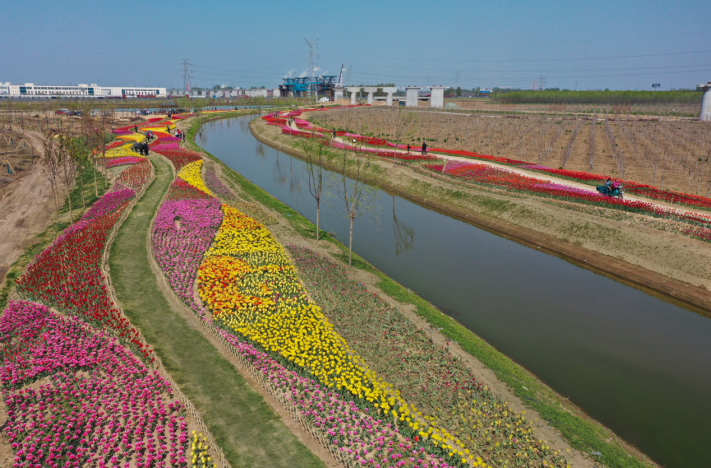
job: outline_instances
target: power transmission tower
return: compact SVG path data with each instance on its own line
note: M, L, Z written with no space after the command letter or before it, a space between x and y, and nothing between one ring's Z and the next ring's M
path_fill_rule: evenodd
M309 47L309 54L308 73L310 76L310 84L309 88L310 92L310 95L315 95L315 70L317 66L314 60L314 49L318 49L318 39L312 43L306 39L304 39L306 43ZM316 54L316 58L318 58L318 54Z
M191 59L179 59L182 61L183 69L182 68L183 74L183 90L185 94L189 94L191 83L191 77L190 73L195 71L190 68L193 65L188 61Z
M544 90L545 88L545 78L542 76L539 77L538 86L539 90Z
M456 93L456 89L459 88L459 83L460 75L461 71L459 70L455 72L455 91Z

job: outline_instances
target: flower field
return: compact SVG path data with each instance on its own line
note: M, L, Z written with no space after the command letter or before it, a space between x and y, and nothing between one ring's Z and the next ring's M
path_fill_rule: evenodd
M184 166L178 173L178 178L209 195L213 195L203 182L201 175L201 171L203 163L202 159L199 159Z
M149 161L145 158L140 162L132 165L123 171L118 178L118 181L132 188L137 191L143 187L147 183L151 176L152 167Z
M155 221L152 235L155 257L171 287L183 302L194 310L203 313L202 308L194 298L193 289L203 254L207 249L222 221L221 203L212 197L194 198L186 196L167 200L160 207ZM204 192L192 189L204 195Z
M164 149L152 147L151 150L160 154L169 159L177 171L179 171L185 166L189 164L201 160L200 156L194 152L182 149Z
M130 141L135 142L140 142L144 140L145 139L145 135L141 133L132 133L134 134L122 135L118 135L117 138L128 142Z
M80 220L68 228L48 247L37 256L17 282L17 292L23 301L11 301L0 318L0 389L8 409L8 419L2 430L9 440L15 455L13 467L185 467L214 467L210 449L202 435L189 435L185 406L174 397L171 385L154 367L155 357L138 332L114 305L102 269L106 246L112 232L133 199L152 179L152 166L146 158L131 157L103 161L114 171L120 171L113 188L86 211Z
M131 157L142 157L139 153L132 151L132 143L127 143L107 150L105 153L105 158L122 158L120 159Z
M144 159L138 156L125 156L123 157L118 157L99 161L107 168L110 168L123 165L139 163Z
M206 193L194 187L181 179L176 178L171 185L166 198L169 200L184 199L208 199L212 197Z
M15 452L14 467L150 466L155 467L188 467L187 453L189 438L182 405L172 397L170 384L155 371L151 371L113 337L103 332L96 332L75 318L62 317L50 311L47 307L29 302L12 301L0 319L0 381L2 395L8 410L8 419L2 430Z
M450 463L475 463L475 457L470 459L468 450L447 430L434 425L432 420L407 403L393 387L375 374L361 357L354 352L323 315L318 307L309 300L284 250L261 224L228 205L223 205L224 220L198 271L198 287L202 301L213 311L215 324L256 345L282 360L288 369L302 373L331 391L346 392L357 404L386 419L400 419L406 429L405 436L423 438L420 447L424 449L425 440L434 436L442 439L432 442L432 448L439 448ZM448 466L445 462L434 466Z
M102 254L109 235L136 192L119 183L101 199L76 223L64 231L50 246L37 256L17 282L18 293L26 299L43 303L80 318L99 330L104 330L117 336L145 359L152 359L152 351L142 344L138 333L118 311L111 301L101 269ZM148 165L146 177L126 177L138 186L139 179L145 182L150 178L150 162L143 160ZM130 166L124 172L130 171L141 164Z
M277 221L275 217L266 213L256 205L237 199L232 191L221 181L210 167L205 170L204 177L205 183L210 190L222 199L227 201L233 206L242 212L255 219L265 225L277 224Z
M369 291L361 284L349 279L343 267L303 247L289 246L289 250L312 298L322 306L324 313L357 353L362 356L378 374L395 385L404 399L420 408L438 426L446 427L463 441L463 445L472 451L480 454L497 466L508 460L546 461L554 466L563 459L533 438L530 425L523 416L512 411L505 402L479 383L466 366L443 347L434 344L426 332L416 327L403 314ZM435 430L430 436L433 447L442 438Z

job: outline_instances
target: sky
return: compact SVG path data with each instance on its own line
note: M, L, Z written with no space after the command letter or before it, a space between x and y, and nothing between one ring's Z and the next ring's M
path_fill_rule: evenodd
M711 81L711 9L705 1L549 1L529 2L505 0L489 2L451 0L395 2L363 1L345 4L329 1L163 1L140 2L128 0L120 2L2 0L0 8L0 82L33 83L38 85L97 84L101 86L154 86L183 87L183 59L189 59L192 88L218 85L276 88L288 72L299 76L308 69L308 41L318 41L314 59L322 74L339 74L342 64L351 68L352 84L394 83L398 86L508 87L528 89L543 76L546 88L648 90L656 82L664 90L695 87L697 83Z

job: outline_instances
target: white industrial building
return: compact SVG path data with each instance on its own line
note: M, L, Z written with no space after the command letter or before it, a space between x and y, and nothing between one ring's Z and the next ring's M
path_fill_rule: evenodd
M0 82L0 97L11 98L123 98L154 97L163 98L167 96L166 88L154 87L102 87L95 84L79 84L75 86L54 86L36 85L32 83L26 83L23 85L15 85L9 82L4 83Z

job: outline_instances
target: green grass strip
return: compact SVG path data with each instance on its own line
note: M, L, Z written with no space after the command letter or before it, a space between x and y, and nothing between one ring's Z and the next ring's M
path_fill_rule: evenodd
M111 275L119 301L133 324L140 329L182 391L194 404L233 467L323 467L321 460L300 443L259 394L255 392L241 375L198 330L194 328L180 315L172 309L158 287L157 280L150 267L146 243L150 223L173 177L168 163L157 157L149 157L155 166L156 178L121 227L110 251Z
M570 446L585 454L599 452L601 456L592 458L610 468L641 468L653 466L628 453L622 445L615 440L607 442L614 434L600 424L590 421L570 412L570 407L563 406L559 397L548 387L542 384L535 376L487 343L471 331L448 316L431 304L390 278L358 255L353 252L353 266L375 274L380 280L376 285L386 294L403 303L414 305L417 313L452 341L456 342L467 352L478 359L495 373L498 379L508 384L525 406L535 410L552 426L559 430ZM221 165L225 175L256 201L283 214L294 229L305 238L314 238L315 226L307 219L230 168L217 158L195 144L194 137L202 121L193 122L187 136L194 149ZM337 246L344 253L337 256L344 264L348 265L348 248L337 240L325 235L324 240Z

